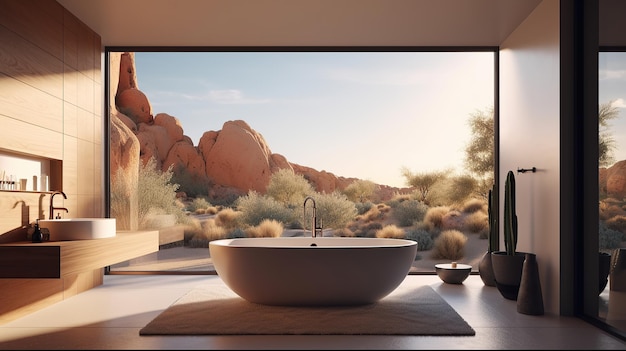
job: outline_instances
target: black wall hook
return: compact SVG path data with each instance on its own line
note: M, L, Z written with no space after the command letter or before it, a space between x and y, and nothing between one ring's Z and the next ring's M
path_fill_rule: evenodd
M517 171L519 173L523 173L530 172L535 173L536 171L536 167L533 167L529 169L522 168L518 168Z

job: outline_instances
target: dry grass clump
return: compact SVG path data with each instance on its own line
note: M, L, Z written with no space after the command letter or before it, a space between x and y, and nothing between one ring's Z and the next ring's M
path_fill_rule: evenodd
M607 220L613 217L621 215L626 215L626 211L624 211L622 202L615 199L609 198L599 202L599 215L601 220Z
M441 220L442 222L441 229L444 230L451 230L449 229L463 230L465 223L465 218L460 211L456 210L451 210L442 216Z
M474 213L478 211L482 211L486 213L488 209L488 205L486 201L475 198L468 200L461 206L461 211L467 213Z
M431 257L435 259L442 259L457 260L463 257L465 245L468 239L466 235L457 230L444 230L435 240Z
M466 216L465 221L465 229L470 232L475 233L484 233L482 232L488 233L489 225L488 215L480 211L476 211Z
M376 206L381 213L387 213L391 211L391 206L388 205L384 203L380 203L376 205Z
M227 234L227 229L219 225L214 218L210 218L205 221L202 226L204 236L210 241L220 239L226 238Z
M435 231L443 229L443 219L446 214L450 211L450 206L435 206L437 207L432 207L428 209L424 217L423 221L428 227L428 231Z
M382 213L381 213L380 209L376 206L371 208L365 213L361 216L362 220L367 221L373 221L381 218Z
M339 229L333 230L332 235L335 237L353 237L357 236L355 234L350 228L346 227L345 228L341 228Z
M284 226L281 222L271 219L267 219L262 221L259 225L253 227L249 227L245 229L246 236L251 238L268 237L281 237L284 230Z
M610 218L605 221L605 224L607 228L612 229L618 231L622 233L626 233L626 216L622 215L617 215L615 216Z
M215 221L218 226L230 229L236 228L239 224L238 219L242 213L237 211L229 207L226 207L217 213L216 218L215 216Z
M383 238L404 239L405 237L405 231L399 227L395 225L387 225L375 232L375 237L378 238Z

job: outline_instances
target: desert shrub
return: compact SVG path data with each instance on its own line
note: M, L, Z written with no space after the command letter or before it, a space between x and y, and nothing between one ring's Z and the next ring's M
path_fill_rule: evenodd
M342 193L351 201L361 203L366 202L371 200L373 196L377 186L375 183L369 180L355 180L343 189Z
M330 194L319 194L315 195L315 199L317 207L317 216L318 220L322 220L323 228L344 228L348 223L354 219L357 214L357 210L354 203L347 199L347 197L339 192L334 192ZM307 210L310 210L310 206L307 206Z
M350 229L346 227L342 228L336 229L332 231L332 235L336 237L354 237L356 236L354 232Z
M173 183L179 184L179 189L177 190L184 192L187 196L191 197L195 197L204 194L205 196L208 192L209 184L208 178L205 176L199 176L196 174L192 174L185 166L179 165L172 171L172 175L171 179Z
M361 230L363 238L364 237L376 237L376 233L381 230L382 230L383 226L382 223L378 222L369 222L363 226Z
M401 228L396 226L396 225L390 224L392 225L387 225L385 226L381 229L375 232L375 237L378 238L388 238L401 239L405 238L405 231Z
M408 200L400 203L393 209L393 216L397 221L399 225L404 227L413 225L413 223L422 221L428 209L428 206L421 202L417 200Z
M373 203L368 201L369 202L359 202L355 203L355 204L357 211L357 215L361 215L365 213L373 207L374 205Z
M427 251L432 249L434 241L431 234L427 231L421 228L414 227L406 230L406 239L412 240L417 242L417 251Z
M198 235L202 233L202 225L199 219L192 218L191 217L189 222L183 226L183 231L184 243L188 243L193 237Z
M478 182L473 177L466 175L457 176L447 177L433 184L431 189L428 193L426 200L432 206L439 206L464 203L474 192L478 185Z
M384 214L389 213L391 210L391 206L387 205L389 204L382 203L380 203L376 205L380 212Z
M226 207L217 213L215 220L216 224L226 229L230 229L235 228L239 226L238 218L241 216L241 212L236 211L232 208Z
M477 199L478 198L473 198L468 200L461 206L461 211L467 213L474 213L480 211L487 213L487 204L485 200Z
M455 209L452 209L445 214L442 219L442 230L454 229L458 230L462 230L465 226L465 217L461 213L461 212Z
M273 219L264 219L258 226L249 227L244 230L247 237L257 238L262 237L279 237L282 235L284 228L282 223Z
M268 196L263 196L254 191L250 191L248 195L240 197L235 203L237 210L241 212L239 219L239 224L246 226L258 226L263 220L272 219L282 223L291 223L294 219L295 214L293 210L288 208L284 205L273 198Z
M442 231L440 234L435 240L433 250L430 256L435 259L442 259L457 260L463 257L465 245L468 239L462 232L453 229Z
M398 194L396 193L391 199L386 202L391 208L394 208L404 201L411 200L413 197L409 194Z
M271 175L266 191L266 195L285 205L294 207L301 206L307 194L313 193L314 189L311 185L302 175L296 174L293 170L284 168L279 170Z
M621 243L623 240L623 233L614 229L609 228L604 222L600 221L599 224L599 250L611 250L620 247Z
M488 215L481 211L475 211L466 216L465 221L465 229L470 232L475 233L481 233L486 231L488 234L489 224Z
M624 215L617 215L605 220L605 224L607 228L612 229L618 231L622 233L626 233L626 216Z
M608 198L599 202L599 214L601 220L606 220L612 217L620 215L626 215L626 212L623 207L623 202L613 198Z
M384 226L379 222L372 222L362 223L354 222L349 229L353 231L354 235L358 237L375 237L377 231L381 230Z
M187 210L191 212L197 213L198 210L205 210L209 209L212 205L208 202L206 198L202 197L196 197L192 202L187 205Z
M151 217L157 214L170 214L174 215L179 223L186 220L183 209L177 205L176 192L179 186L170 182L172 175L171 167L165 173L156 168L156 161L152 157L145 165L140 164L137 184L138 206L138 228L145 229L150 225ZM118 195L112 196L112 203L115 196L116 201L128 202L128 198L118 199ZM117 182L125 180L123 177L116 177ZM117 217L118 213L112 214L112 217ZM120 196L128 196L126 193Z
M447 206L438 206L434 207L430 207L425 214L423 222L428 226L429 231L436 230L441 230L443 226L443 219L445 215L449 212L450 208Z
M234 229L227 233L226 238L230 239L239 238L245 238L246 236L245 230L241 228L234 228Z
M221 227L216 224L214 219L209 219L202 222L201 229L200 231L195 231L193 235L188 242L188 246L193 248L204 247L208 247L208 242L215 240L222 239L227 237L227 231L225 228Z
M373 221L381 218L382 214L378 207L371 207L370 209L361 216L362 220L367 221Z

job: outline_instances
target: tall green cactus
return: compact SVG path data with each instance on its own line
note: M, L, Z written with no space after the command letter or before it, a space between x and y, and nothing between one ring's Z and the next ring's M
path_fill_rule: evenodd
M507 255L515 255L518 236L518 224L515 206L515 178L513 172L509 171L507 175L505 186L504 213L504 239Z
M489 190L488 197L488 222L489 220L488 252L498 251L499 247L499 242L498 213L495 212L496 208L495 206L497 197L496 186L497 185L493 184L492 189Z

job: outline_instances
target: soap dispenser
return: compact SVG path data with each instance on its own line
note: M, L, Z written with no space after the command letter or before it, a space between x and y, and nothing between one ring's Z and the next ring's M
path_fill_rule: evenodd
M41 243L42 241L42 233L38 223L39 219L37 219L35 224L34 227L34 231L32 235L32 242L35 243Z

